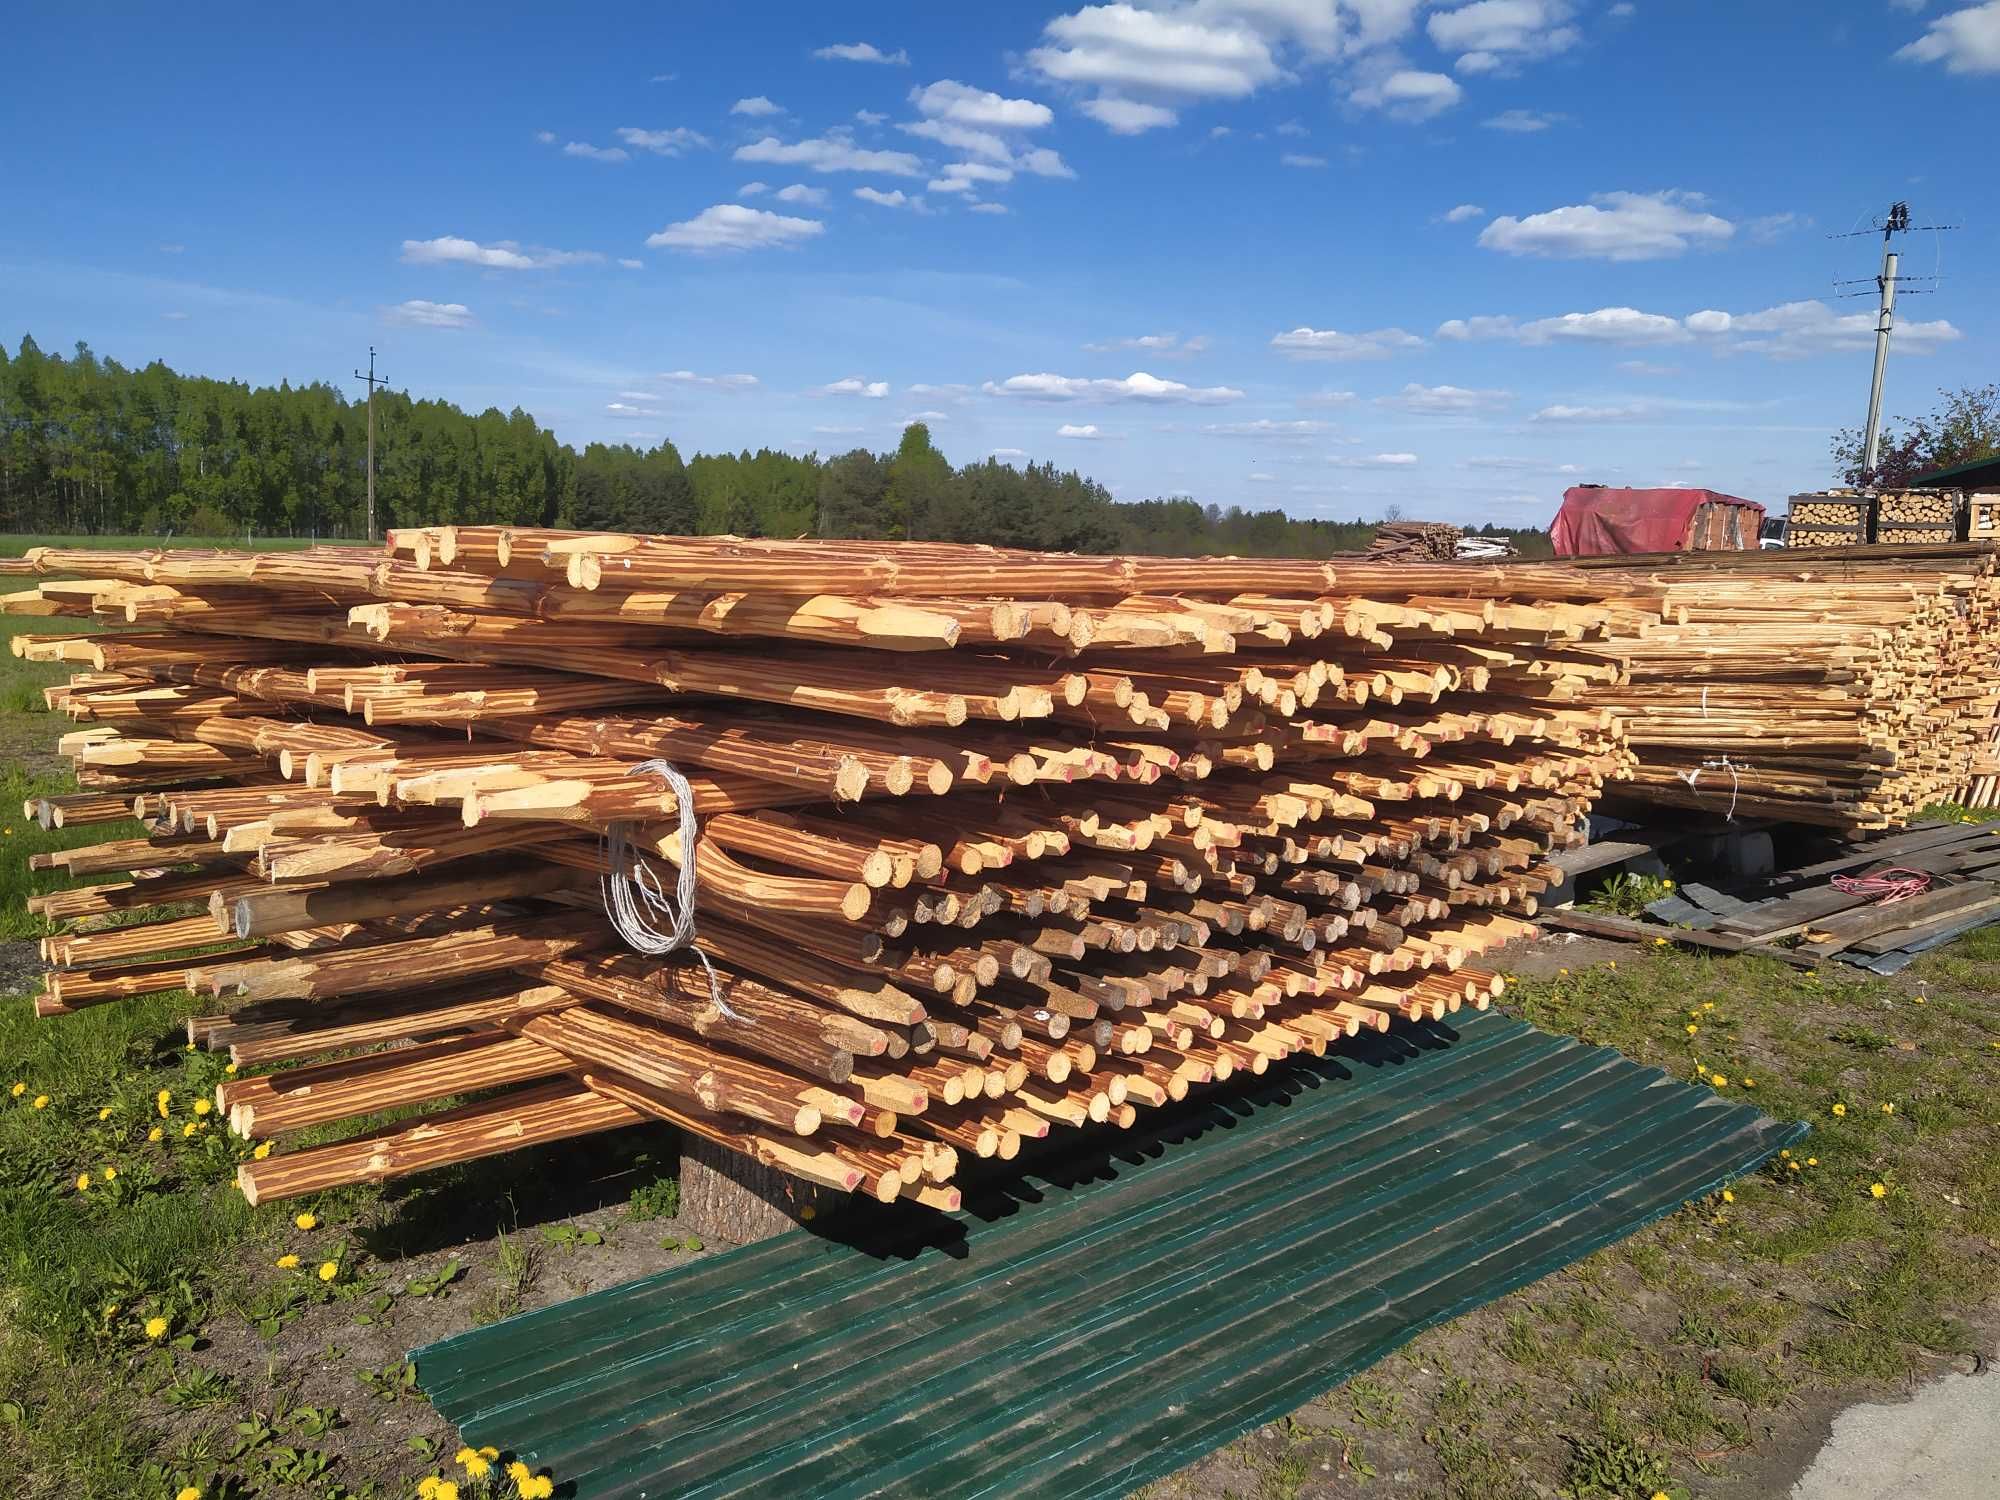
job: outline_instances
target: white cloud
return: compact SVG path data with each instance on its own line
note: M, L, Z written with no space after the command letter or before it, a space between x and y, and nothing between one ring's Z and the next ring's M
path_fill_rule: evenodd
M1865 311L1839 315L1822 302L1808 299L1741 315L1708 308L1679 318L1620 306L1520 322L1510 316L1495 315L1449 320L1436 330L1439 340L1459 342L1504 340L1532 346L1560 343L1597 343L1627 346L1668 346L1703 339L1719 350L1763 353L1783 359L1871 347L1876 315ZM1962 337L1961 331L1946 320L1907 322L1896 329L1897 347L1907 353L1926 353ZM1620 368L1651 375L1678 373L1676 368L1629 361Z
M828 396L855 396L871 399L884 399L890 393L890 384L885 381L867 381L859 377L847 377L816 388L810 394Z
M1334 467L1361 469L1391 469L1411 467L1419 463L1418 455L1407 452L1385 452L1367 456L1351 455L1330 455L1326 461Z
M985 382L981 389L988 395L1052 402L1075 401L1137 401L1150 403L1219 404L1243 398L1243 391L1228 387L1193 388L1183 383L1160 379L1145 372L1137 372L1121 380L1068 377L1047 373L1017 375L1000 382Z
M620 147L599 147L586 142L572 141L562 146L562 155L605 162L622 162L629 159L629 153Z
M1068 439L1097 440L1105 436L1096 424L1064 424L1057 429L1056 436Z
M1350 391L1325 389L1298 397L1296 404L1303 407L1314 408L1329 408L1350 405L1356 398L1356 393Z
M1459 223L1483 216L1485 210L1479 205L1463 202L1439 216L1442 221L1448 223Z
M970 399L972 388L968 385L952 383L931 383L917 382L906 387L908 393L915 395L933 396L962 405Z
M1283 420L1260 418L1251 421L1205 425L1201 431L1213 436L1240 437L1290 442L1307 442L1327 430L1328 424L1322 421L1305 419Z
M844 171L883 173L900 176L916 176L922 173L922 165L918 158L908 153L859 148L848 142L828 137L808 139L788 144L770 136L739 148L734 153L735 160L800 165L821 173Z
M1680 374L1680 367L1645 360L1633 359L1619 362L1618 368L1626 373L1649 377L1666 377Z
M745 391L756 387L760 384L757 377L749 374L735 373L715 375L702 375L690 370L677 370L662 373L656 378L681 385L714 388L732 391Z
M1505 216L1494 219L1479 236L1483 247L1517 255L1633 261L1679 256L1692 246L1714 246L1730 239L1735 225L1702 209L1700 195L1671 191L1643 194L1620 191L1597 196L1590 204L1565 206L1523 218Z
M1393 327L1355 334L1302 326L1273 336L1271 348L1291 358L1340 361L1384 358L1399 350L1423 347L1424 340L1401 329Z
M1288 120L1275 127L1275 133L1282 137L1294 137L1303 138L1310 134L1309 130L1300 122L1296 120Z
M1513 401L1512 393L1506 390L1461 388L1447 384L1428 387L1418 383L1408 383L1398 394L1377 398L1377 404L1392 406L1419 415L1459 415L1498 410Z
M1559 113L1538 111L1517 108L1507 110L1481 122L1483 127L1513 133L1533 133L1546 130L1568 117Z
M1009 213L1009 209L1005 205L991 202L976 202L968 205L968 211L976 213L992 215L1005 215Z
M558 138L553 131L542 130L535 133L535 140L542 144L551 145L555 143Z
M731 107L730 114L756 118L766 117L785 113L784 108L767 97L758 95L738 99Z
M462 304L412 299L382 311L386 322L402 326L462 330L473 325L473 317L469 308Z
M661 156L676 157L693 148L707 148L710 144L708 138L693 130L683 127L659 130L652 130L634 127L621 127L615 132L626 145Z
M1507 71L1521 63L1565 52L1582 38L1578 29L1569 23L1575 8L1568 0L1477 0L1458 9L1435 13L1428 19L1426 31L1440 50L1455 55L1457 72L1470 75Z
M1654 408L1637 403L1623 405L1605 406L1551 405L1538 410L1531 419L1537 422L1558 423L1618 423L1642 420L1653 414Z
M1313 169L1328 167L1328 159L1322 156L1298 153L1283 153L1280 158L1281 164L1289 167Z
M1464 95L1461 87L1446 74L1401 68L1351 91L1348 100L1360 108L1382 110L1392 118L1415 123L1428 120L1458 104Z
M643 269L645 263L641 260L636 258L620 257L617 264L622 268L633 270Z
M793 184L775 192L775 200L789 204L805 204L815 206L823 205L830 199L827 190L802 184Z
M400 259L407 264L464 264L490 269L521 270L545 269L573 264L602 262L602 254L588 251L572 252L521 246L513 241L498 241L486 246L469 239L447 235L428 240L404 240Z
M1950 73L2000 73L2000 0L1990 0L1950 12L1931 21L1925 35L1895 52L1897 59L1916 62L1942 62Z
M1080 102L1078 109L1118 135L1136 135L1152 129L1174 126L1178 121L1178 114L1174 109L1110 95Z
M947 120L924 119L899 124L898 129L910 134L937 141L956 150L1010 164L1013 159L1013 148L1007 140L992 131L976 129Z
M672 224L647 238L646 245L702 253L725 253L772 247L789 247L824 233L821 221L787 216L734 204L720 204L709 207L691 219Z
M1015 164L1018 169L1037 176L1065 179L1074 179L1076 174L1062 159L1057 152L1049 148L1033 148L1020 153L1016 158Z
M865 429L861 426L847 425L817 425L812 430L815 434L833 436L850 436L862 433Z
M623 419L639 419L657 417L661 413L656 409L637 406L620 401L614 401L606 404L606 414Z
M1010 462L1016 459L1022 459L1028 457L1027 451L1022 449L1004 447L990 450L989 457Z
M1628 19L1637 13L1637 6L1628 0L1620 0L1608 8L1606 13L1608 17L1619 19ZM1923 0L1917 0L1918 4Z
M908 66L909 58L907 52L900 48L892 53L885 53L873 44L862 42L830 45L815 50L812 56L824 60L833 60L901 66Z
M927 423L949 421L950 414L942 411L932 410L914 412L904 419L903 425L907 426L916 422L923 422Z
M1206 350L1210 341L1206 336L1194 336L1183 340L1177 333L1160 333L1088 343L1082 346L1086 351L1101 353L1123 350L1135 350L1151 354L1157 357L1182 357L1196 354Z
M644 402L662 399L658 393L646 391L632 391L628 390L617 392L618 397L622 400L639 401Z
M1786 211L1763 216L1747 221L1743 226L1747 236L1753 243L1760 244L1774 243L1796 228L1808 226L1811 221L1793 212Z
M900 207L912 201L901 189L886 192L864 185L853 190L853 196L860 200L884 207Z
M1118 92L1133 91L1189 97L1242 98L1283 73L1266 40L1231 17L1210 24L1192 17L1192 12L1169 14L1115 3L1091 6L1050 20L1043 30L1049 44L1030 51L1026 60L1033 69L1052 81Z
M1212 126L1209 132L1210 139L1224 139L1233 133L1231 127L1224 125Z
M1276 483L1276 476L1266 473L1253 473L1246 475L1246 481L1252 483Z
M976 128L999 129L1036 128L1050 124L1054 115L1046 105L1027 99L1012 99L947 78L910 91L910 100L924 116Z
M877 126L885 122L889 116L883 113L864 109L860 109L855 112L855 118L865 125Z
M1869 312L1838 314L1817 299L1784 304L1750 314L1698 313L1686 321L1699 332L1728 335L1734 348L1781 358L1795 358L1830 352L1861 350L1874 344L1876 314ZM1899 354L1926 353L1963 337L1962 332L1947 320L1905 322L1896 326L1891 343Z

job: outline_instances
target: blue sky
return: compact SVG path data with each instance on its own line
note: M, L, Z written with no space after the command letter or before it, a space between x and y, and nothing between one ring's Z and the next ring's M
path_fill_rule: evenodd
M1906 296L1889 378L1889 412L1927 410L1936 388L1994 379L2000 261L1989 203L2000 105L2000 0L1762 0L1722 5L1649 0L1205 0L1088 6L744 3L591 9L541 7L25 6L14 12L0 116L0 336L258 382L345 379L373 342L392 384L473 407L522 405L569 441L673 439L682 449L887 447L921 413L950 459L1047 457L1102 478L1121 499L1176 493L1307 516L1406 515L1541 524L1571 482L1703 484L1771 502L1828 480L1827 435L1863 417L1872 344L1872 296L1879 240L1835 238L1907 198L1918 222L1966 226L1902 239L1905 274L1944 273L1934 295Z

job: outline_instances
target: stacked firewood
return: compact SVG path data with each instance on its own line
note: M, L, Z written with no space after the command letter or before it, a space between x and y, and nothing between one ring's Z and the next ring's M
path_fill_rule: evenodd
M1991 766L1995 704L1994 641L2000 634L2000 587L1989 546L1962 545L1924 549L1867 549L1832 561L1784 553L1704 555L1703 563L1635 568L1612 559L1593 559L1592 572L1621 575L1662 596L1668 621L1647 635L1612 641L1610 655L1630 665L1630 680L1596 700L1618 708L1640 764L1624 796L1722 814L1863 829L1897 825L1931 803L1965 798Z
M1379 525L1371 540L1366 555L1369 561L1426 561L1447 562L1456 559L1463 529L1448 523L1392 521Z
M1631 762L1604 697L1626 676L1607 641L1645 639L1661 601L1569 568L1050 556L938 544L795 543L441 527L392 534L386 553L326 548L289 553L36 551L9 569L43 581L3 601L10 614L88 617L98 629L14 638L16 651L78 669L47 700L78 726L63 740L79 789L28 809L48 826L141 819L144 832L41 857L80 882L33 901L61 930L47 940L46 1017L183 985L211 1003L189 1035L240 1065L217 1102L239 1132L270 1139L395 1111L398 1123L244 1162L239 1181L252 1202L392 1176L645 1120L667 1121L819 1187L952 1207L962 1159L1008 1157L1053 1130L1131 1126L1139 1111L1371 1029L1490 1003L1502 982L1478 957L1524 930L1592 799Z

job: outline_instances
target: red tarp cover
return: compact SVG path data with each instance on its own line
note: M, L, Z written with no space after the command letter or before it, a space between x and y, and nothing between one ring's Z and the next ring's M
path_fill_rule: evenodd
M1742 518L1745 544L1754 550L1764 511L1760 504L1717 492L1694 488L1632 489L1580 486L1569 489L1550 531L1557 556L1624 554L1678 551L1687 546L1698 509L1707 504L1745 507L1756 514Z

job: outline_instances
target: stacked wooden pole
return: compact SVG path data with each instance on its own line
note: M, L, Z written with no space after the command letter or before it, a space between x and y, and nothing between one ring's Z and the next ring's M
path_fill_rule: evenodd
M1723 814L1865 829L1897 825L1928 804L1953 799L1988 805L2000 770L1994 718L2000 699L1994 652L2000 637L2000 589L1990 545L1962 544L1924 548L1868 548L1830 556L1792 553L1702 555L1704 560L1590 559L1593 574L1624 577L1648 595L1663 597L1667 621L1646 635L1614 639L1607 654L1630 665L1629 681L1597 699L1618 709L1640 764L1622 796Z
M77 668L48 702L71 717L78 790L27 810L51 826L141 818L145 833L44 857L85 882L34 900L63 929L46 941L45 1016L183 985L222 1008L189 1031L242 1066L217 1099L234 1127L266 1138L397 1111L398 1124L244 1163L240 1181L253 1202L388 1176L646 1120L664 1120L819 1186L951 1207L958 1165L1067 1128L1117 1128L1198 1088L1392 1024L1490 1003L1501 983L1478 956L1523 931L1589 804L1631 761L1603 697L1626 677L1610 641L1647 639L1664 592L1559 567L1051 556L945 544L778 543L477 528L392 533L386 553L34 552L11 569L43 580L3 601L10 613L90 617L101 629L14 639L17 652ZM636 953L606 915L607 833L648 860L656 890L675 885L693 813L697 941L720 985L687 953ZM645 761L679 769L691 808Z

